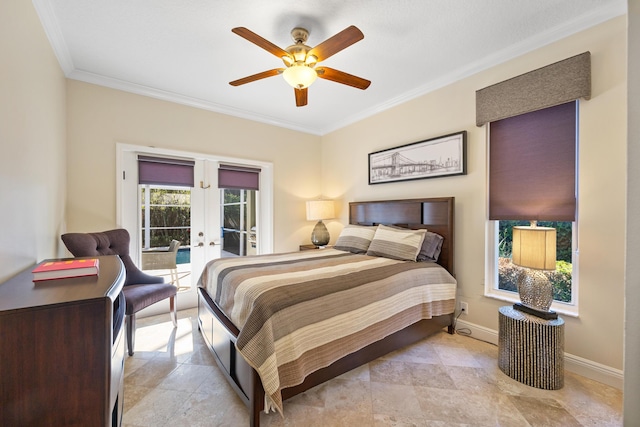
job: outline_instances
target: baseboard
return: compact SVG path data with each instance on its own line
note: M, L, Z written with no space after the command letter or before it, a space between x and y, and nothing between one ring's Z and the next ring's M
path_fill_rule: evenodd
M622 390L623 388L623 380L624 376L623 371L586 359L571 354L565 353L565 368L569 371L616 388Z
M623 390L623 371L574 355L565 352L565 368L566 370L613 387ZM461 330L466 329L471 332L470 337L483 341L498 345L498 331L458 319L456 323L456 329Z
M487 342L491 343L497 346L498 344L498 332L494 330L472 323L466 322L462 320L458 319L456 323L456 330L463 330L465 329L472 333L470 336L476 339Z

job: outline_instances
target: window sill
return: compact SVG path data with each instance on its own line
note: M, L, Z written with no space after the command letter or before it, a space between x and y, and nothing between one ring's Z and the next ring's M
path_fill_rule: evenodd
M514 292L502 291L494 289L485 289L484 297L491 298L511 303L515 303L520 302L518 294ZM552 305L550 310L566 316L578 318L579 316L578 308L574 305L554 301Z

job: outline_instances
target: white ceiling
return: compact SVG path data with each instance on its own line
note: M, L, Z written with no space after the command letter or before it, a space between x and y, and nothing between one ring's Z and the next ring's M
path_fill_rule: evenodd
M298 0L32 0L66 77L315 134L322 135L426 93L504 61L624 13L628 10L625 0ZM282 66L278 58L231 32L232 27L244 26L282 48L292 44L290 29L300 26L310 30L308 45L313 47L350 25L356 25L365 35L364 39L327 59L322 64L372 81L371 87L364 91L319 78L309 89L308 106L295 107L294 91L279 75L237 87L229 86L229 81Z

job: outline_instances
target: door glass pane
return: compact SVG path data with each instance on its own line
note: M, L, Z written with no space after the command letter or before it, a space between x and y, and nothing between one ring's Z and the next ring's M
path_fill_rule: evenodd
M191 212L190 189L177 189L145 186L141 186L141 193L142 207L141 211L142 227L142 245L145 249L161 247L168 247L172 240L178 240L186 246L190 241L190 224ZM149 195L149 200L145 199L147 191Z
M186 277L190 271L191 209L191 189L183 187L171 187L140 185L141 209L141 222L140 226L142 247L141 266L142 270L152 270L150 274L161 276L167 276L165 280L181 287L188 287L189 279L179 282L179 277ZM170 244L174 240L180 241L180 248L173 254L168 253Z
M244 255L239 251L241 251L240 244L240 232L233 230L225 230L223 238L223 250L231 254L238 255Z
M222 256L243 256L256 253L256 191L252 190L238 190L222 189L222 198L223 202L222 207Z
M223 206L223 227L226 229L240 230L240 204L235 204L233 205L227 205Z
M223 197L224 195L223 202L224 204L228 204L239 203L240 201L241 190L225 189L223 191Z

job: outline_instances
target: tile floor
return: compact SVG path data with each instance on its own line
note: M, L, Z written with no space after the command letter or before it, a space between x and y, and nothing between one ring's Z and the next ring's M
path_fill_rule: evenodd
M458 426L622 426L622 391L569 372L565 372L565 386L561 390L549 391L533 388L512 380L497 368L497 347L475 339L443 332L414 345L386 356L308 391L285 402L285 418L273 413L261 415L261 426L420 426L425 427ZM197 310L179 311L179 326L174 330L167 314L140 319L137 323L136 354L127 358L125 368L125 401L124 426L248 426L248 411L225 381L197 328Z

